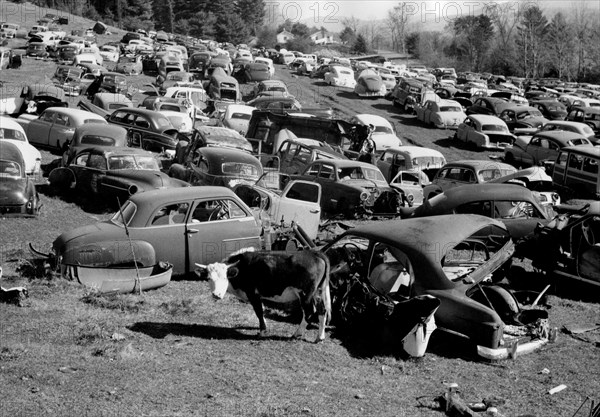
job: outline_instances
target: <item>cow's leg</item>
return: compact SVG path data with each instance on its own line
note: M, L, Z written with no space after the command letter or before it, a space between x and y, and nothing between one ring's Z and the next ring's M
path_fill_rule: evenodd
M325 330L327 322L331 316L331 297L330 292L329 285L325 285L321 292L321 297L317 305L317 309L319 320L319 332L315 343L322 342L325 338Z
M299 300L300 298L302 318L298 328L292 337L296 338L300 338L303 336L308 324L307 317L310 317L313 312L313 307L312 302L305 299L298 293Z
M267 329L266 324L264 318L263 305L260 297L253 296L249 300L259 321L259 337L265 337L267 333Z

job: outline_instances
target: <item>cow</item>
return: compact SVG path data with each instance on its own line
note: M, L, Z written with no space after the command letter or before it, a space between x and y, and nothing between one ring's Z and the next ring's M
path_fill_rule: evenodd
M319 331L316 342L324 341L326 324L331 317L331 299L329 285L330 264L326 255L317 251L306 250L289 252L277 251L247 251L233 254L224 261L206 265L196 264L200 269L206 269L213 297L221 299L229 292L242 300L250 302L259 320L259 336L266 336L267 329L263 313L263 300L269 300L278 303L287 303L299 299L302 312L302 319L298 328L292 337L301 339L307 326L307 319L317 313L319 317Z

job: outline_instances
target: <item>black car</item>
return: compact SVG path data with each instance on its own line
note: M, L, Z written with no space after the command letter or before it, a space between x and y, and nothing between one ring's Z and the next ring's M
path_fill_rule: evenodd
M50 172L48 179L51 187L57 191L66 191L73 188L79 195L89 195L105 199L104 201L115 203L117 197L122 204L133 194L154 189L169 188L188 186L186 182L172 178L161 171L161 165L155 154L143 150L123 147L90 147L81 149L77 153L65 167L56 168Z
M567 115L567 111L566 106L557 100L544 99L546 100L534 100L530 101L530 106L538 109L542 114L545 118L551 120L564 120Z
M36 216L41 206L39 196L35 186L32 180L28 178L25 172L25 164L23 156L19 149L15 144L5 141L0 141L0 216Z
M466 111L466 115L477 114L483 114L488 115L499 116L502 111L507 107L513 104L501 98L491 97L480 97L475 99L472 106L468 107Z
M185 136L179 133L166 116L159 112L140 108L131 108L127 107L116 110L105 119L110 123L121 126L128 130L128 134L129 146L138 147L148 150L156 151L160 152L164 150L174 150L180 138Z

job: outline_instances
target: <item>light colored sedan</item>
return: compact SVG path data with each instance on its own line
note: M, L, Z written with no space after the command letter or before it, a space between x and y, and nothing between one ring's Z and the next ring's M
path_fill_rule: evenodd
M222 124L226 127L234 130L245 136L248 129L250 120L252 116L252 112L256 109L253 107L244 105L230 104L225 110L221 120Z
M13 143L19 150L23 157L25 165L25 173L29 176L37 176L41 174L41 154L35 147L30 144L24 130L21 125L11 118L4 117L0 117L0 140Z
M331 66L330 71L325 73L324 79L326 83L330 85L340 87L355 88L356 84L356 80L354 78L354 72L352 69L342 66Z
M63 150L72 138L76 128L87 123L108 123L103 117L94 113L78 109L58 107L49 107L38 118L33 120L24 126L27 136L32 144L58 148L59 150Z
M461 105L457 101L449 100L428 100L421 106L416 106L415 111L418 119L427 124L433 125L439 128L446 128L454 129L458 128L459 124L464 121L467 116L463 111Z
M495 116L478 114L474 114L467 117L458 127L454 138L463 141L467 144L478 148L491 149L504 149L513 144L515 140L515 136L511 134L505 122L501 119Z

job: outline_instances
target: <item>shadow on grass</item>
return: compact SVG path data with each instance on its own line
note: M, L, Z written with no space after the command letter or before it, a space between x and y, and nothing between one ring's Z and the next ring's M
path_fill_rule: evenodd
M178 336L193 337L205 339L230 340L289 340L289 337L285 337L276 335L268 335L264 337L260 337L255 333L246 333L256 331L256 328L244 327L230 328L199 324L169 323L145 322L138 322L128 327L131 331L145 334L156 339L163 339L169 335Z
M35 186L38 193L50 198L59 198L65 202L79 206L82 210L90 214L103 214L112 213L118 210L118 206L116 198L112 203L106 200L102 200L95 198L77 194L77 193L70 190L61 192L62 191L57 190L49 184L40 184ZM124 199L121 203L122 205L125 201Z

